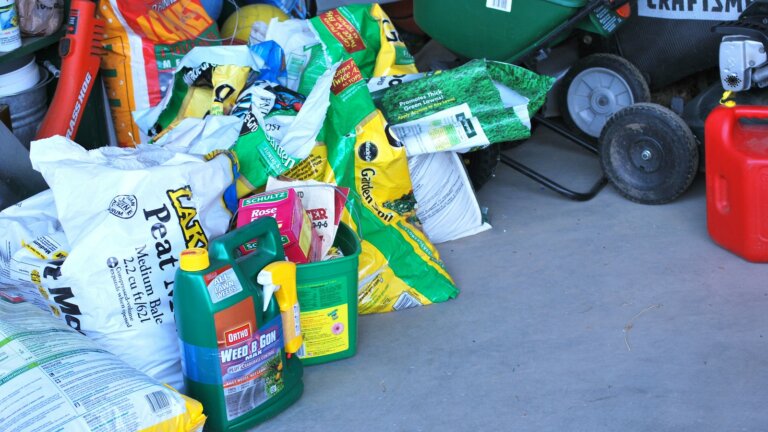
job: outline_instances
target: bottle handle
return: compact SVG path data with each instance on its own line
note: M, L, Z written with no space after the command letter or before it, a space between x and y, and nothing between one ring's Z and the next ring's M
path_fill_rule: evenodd
M261 260L266 256L269 262L285 260L284 253L278 226L275 218L265 217L253 221L243 226L221 236L212 241L209 246L209 253L212 258L218 260L228 260L237 255L237 250L245 244L255 240L259 247L251 253L238 259L241 268L247 278L254 279L260 269L247 264Z

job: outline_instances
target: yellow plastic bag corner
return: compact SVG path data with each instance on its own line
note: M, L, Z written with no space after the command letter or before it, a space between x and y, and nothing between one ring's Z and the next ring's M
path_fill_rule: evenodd
M179 415L156 424L147 428L141 430L140 432L202 432L206 417L203 412L203 405L199 402L182 394L178 394L183 398L184 402L185 412ZM170 389L175 392L176 390L171 387L166 385Z

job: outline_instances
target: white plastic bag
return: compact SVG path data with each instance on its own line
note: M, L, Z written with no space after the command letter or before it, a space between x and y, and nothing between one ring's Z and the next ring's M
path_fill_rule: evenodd
M491 228L489 224L483 222L480 208L460 157L455 152L439 152L409 157L408 161L414 193L417 203L416 213L423 226L424 232L433 243L440 243L476 234Z
M11 276L11 259L16 252L23 248L23 244L31 241L40 236L48 234L61 229L56 213L52 191L46 190L35 195L0 212L0 283L13 283L17 279Z
M291 19L283 21L273 18L270 22L265 34L262 36L263 40L271 40L277 43L283 48L285 56L286 79L285 86L293 90L298 90L300 86L302 76L311 56L311 47L319 44L320 41L312 31L307 20ZM251 43L258 41L259 36L252 35Z
M41 295L38 285L33 281L39 281L49 260L63 258L69 247L57 218L53 196L51 190L47 190L3 210L0 214L0 292L9 293L13 289L13 295L20 296L39 307L55 314L59 310L55 307L49 307L49 303Z
M61 136L32 143L30 156L34 168L41 173L50 186L54 196L59 220L70 245L70 253L63 262L46 270L40 283L61 310L62 317L72 327L88 336L132 366L161 381L180 389L182 385L181 369L172 307L173 283L180 253L186 248L207 246L209 239L225 233L231 214L223 205L222 194L233 182L233 166L228 155L222 154L207 162L202 157L173 152L160 147L147 145L132 149L104 148L88 151Z

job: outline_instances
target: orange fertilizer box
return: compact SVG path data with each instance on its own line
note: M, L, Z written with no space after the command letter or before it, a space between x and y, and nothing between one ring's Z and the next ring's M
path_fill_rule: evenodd
M241 200L239 206L236 226L240 227L262 217L271 217L277 220L283 246L287 260L299 264L320 261L321 241L302 205L299 197L292 188L280 191L258 194ZM256 248L255 241L244 244L241 249L244 253L248 253Z

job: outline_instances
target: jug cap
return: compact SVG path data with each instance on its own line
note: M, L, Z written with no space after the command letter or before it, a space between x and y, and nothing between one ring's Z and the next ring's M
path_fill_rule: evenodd
M207 249L202 248L190 248L181 252L180 259L180 269L186 271L198 271L203 270L209 267L210 263Z

